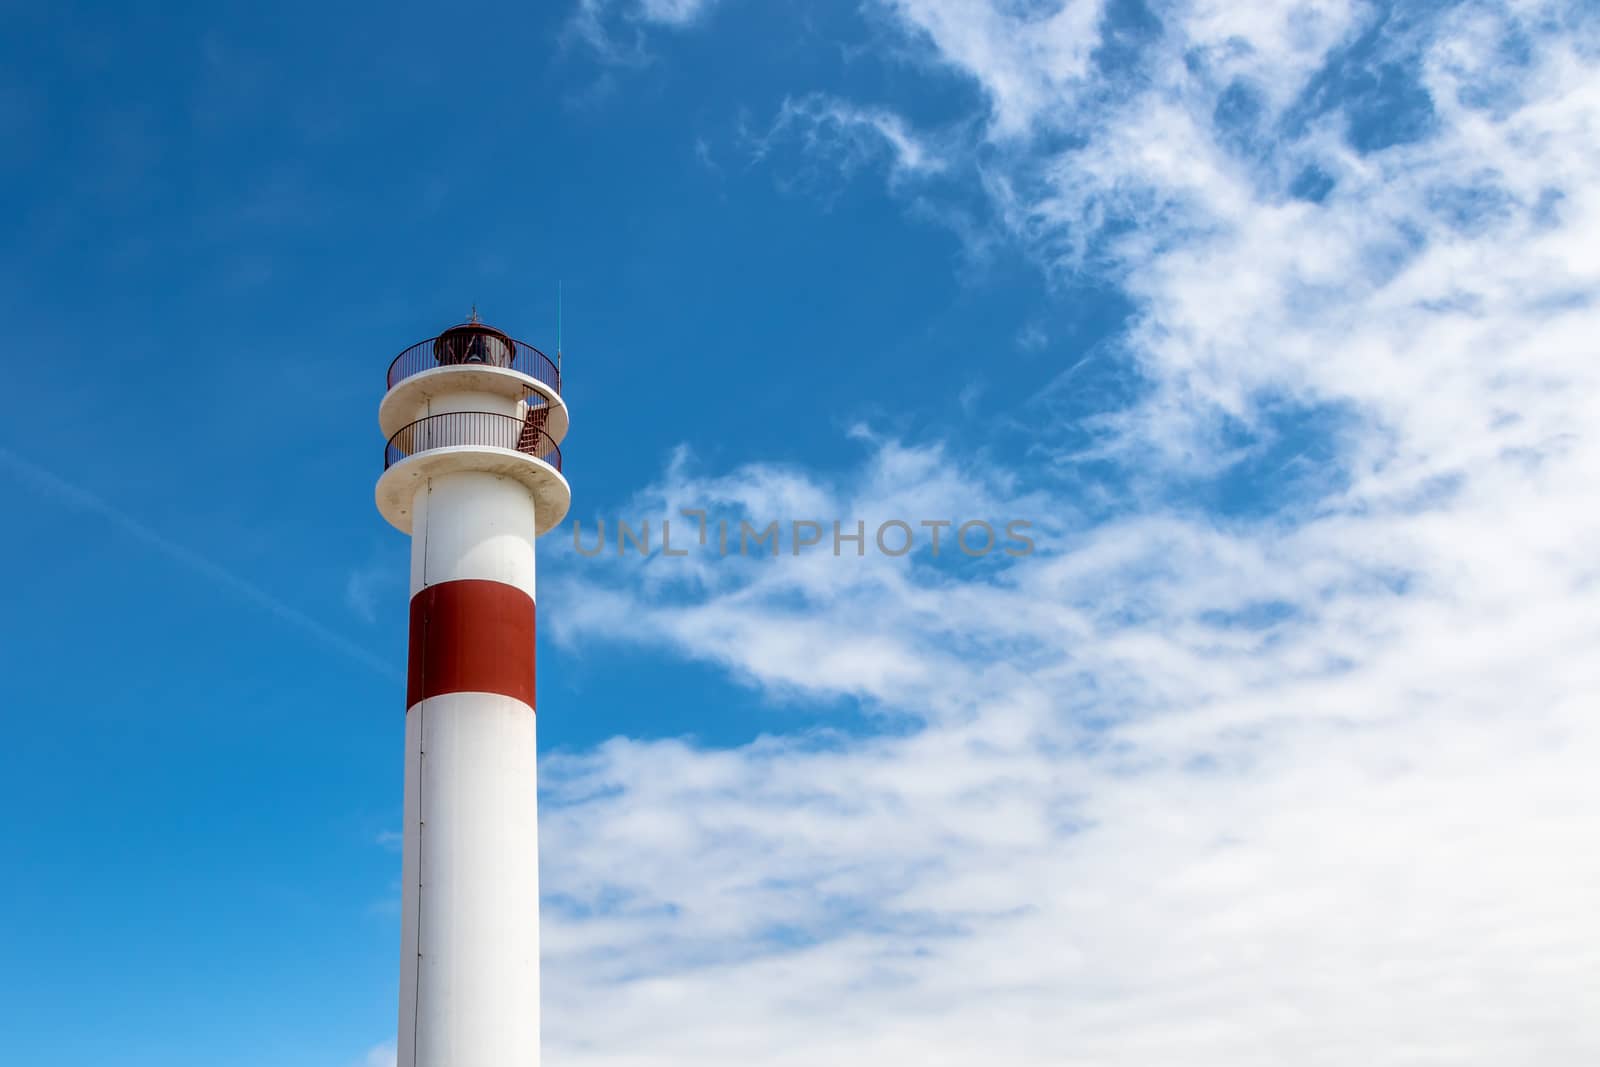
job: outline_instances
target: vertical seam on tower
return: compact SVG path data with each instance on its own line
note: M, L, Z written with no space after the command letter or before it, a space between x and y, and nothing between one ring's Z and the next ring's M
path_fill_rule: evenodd
M415 975L413 993L413 1052L412 1067L416 1067L419 1053L418 1042L420 1010L420 989L422 978L422 943L421 938L423 902L422 895L423 879L425 810L423 804L425 772L425 728L426 700L419 702L418 819L417 850L417 886L416 945ZM426 615L424 621L424 633L427 628Z
M418 803L417 858L417 908L415 934L416 944L415 974L413 993L413 1055L411 1067L416 1067L419 1054L418 1044L420 1009L420 988L422 977L422 944L421 937L423 906L423 876L425 812L424 795L426 745L426 697L418 702L419 723L417 797ZM424 521L422 551L423 556L421 593L427 589L429 521ZM430 619L427 600L425 601L422 622L422 639L425 650ZM426 673L427 657L424 653L419 671L422 684L421 692L426 692ZM426 488L431 498L431 479ZM431 520L431 506L428 511Z

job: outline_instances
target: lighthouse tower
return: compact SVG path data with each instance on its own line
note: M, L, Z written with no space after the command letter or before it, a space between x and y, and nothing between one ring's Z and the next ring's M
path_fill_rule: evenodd
M541 352L477 320L468 321L403 351L390 366L379 416L388 444L375 498L385 520L412 537L404 792L402 937L398 1067L535 1067L539 1063L540 1017L535 681L535 539L562 521L571 501L558 447L569 425L557 366Z

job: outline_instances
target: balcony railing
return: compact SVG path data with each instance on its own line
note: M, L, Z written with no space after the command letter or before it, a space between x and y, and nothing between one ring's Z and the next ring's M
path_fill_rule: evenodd
M541 459L559 471L561 467L561 453L553 438L542 428L546 409L534 408L523 418L488 412L449 412L424 417L402 428L391 437L385 449L385 470L409 456L423 451L453 446L485 446L509 449Z
M437 337L427 339L403 350L392 362L387 375L387 388L392 388L401 381L421 372L443 366L497 366L515 370L528 375L560 393L560 374L554 362L536 347L514 339L490 327L479 324L467 324L447 330Z

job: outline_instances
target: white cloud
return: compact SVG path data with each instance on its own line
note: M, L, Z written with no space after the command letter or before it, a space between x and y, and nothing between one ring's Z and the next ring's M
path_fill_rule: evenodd
M830 177L838 172L848 176L870 165L884 163L892 185L908 178L923 178L943 172L947 167L939 147L929 138L913 131L900 116L885 109L861 106L818 93L785 99L768 131L750 144L751 157L760 162L777 146L796 143L807 160L796 172L804 179L809 179L818 165L826 168Z
M1226 530L1176 514L1137 517L1089 532L1056 531L1045 552L985 578L871 560L781 561L687 604L662 594L617 600L615 617L582 619L590 637L649 634L781 693L851 693L918 721L909 737L769 740L731 752L616 741L591 754L547 761L547 1043L570 1062L829 1062L1276 1063L1293 1047L1300 1063L1401 1062L1421 1048L1441 1062L1579 1062L1600 1047L1600 1035L1575 1023L1600 961L1585 901L1600 883L1593 763L1600 747L1590 705L1600 670L1582 651L1600 640L1600 595L1567 585L1568 565L1594 539L1595 524L1490 523L1489 513L1546 498L1543 478L1522 497L1459 501L1429 516L1336 514L1290 529L1268 521ZM1060 501L998 500L983 469L944 483L945 456L887 457L875 465L922 472L899 487L932 515L1022 510ZM874 473L829 501L847 515L880 499ZM1289 606L1277 621L1243 629L1234 619L1265 602ZM570 605L586 594L580 586L545 594Z
M565 24L564 35L567 40L581 42L596 57L605 62L622 66L638 66L650 60L645 37L646 31L655 28L683 29L696 24L713 9L716 0L583 0L579 0Z
M396 1047L393 1042L373 1046L353 1067L396 1067L397 1061Z
M1050 342L1050 337L1043 327L1036 323L1029 323L1018 331L1015 342L1018 348L1029 353L1035 353L1044 349Z
M693 22L711 7L711 0L640 0L638 7L640 17L651 22L673 25L683 25Z
M1600 513L1600 363L1600 48L1557 7L1468 4L1388 34L1369 63L1414 69L1432 107L1427 133L1357 152L1348 109L1305 109L1327 59L1375 24L1365 6L1192 4L1170 8L1140 76L1112 91L1094 80L1096 6L1021 15L1015 5L894 4L937 62L972 76L990 109L965 142L941 138L937 158L954 170L987 146L982 173L1002 226L1051 272L1103 271L1138 308L1120 349L1147 387L1133 405L1099 413L1093 457L1123 472L1114 518L1095 521L1074 494L1087 480L1049 481L1084 458L1055 444L1045 405L1034 467L1002 463L971 443L912 445L863 434L863 469L836 481L759 464L704 477L682 456L640 501L660 514L701 499L752 517L1037 518L1040 552L1006 564L861 560L586 562L567 587L546 589L561 639L652 641L783 697L854 697L892 729L865 737L773 737L732 751L623 741L546 762L546 1046L565 1063L1263 1064L1587 1063L1600 1053L1588 992L1600 985L1599 857ZM1284 468L1262 471L1256 511L1224 516L1170 502L1172 489L1252 460L1280 417L1318 443L1316 491L1274 507ZM1261 143L1243 149L1216 114L1233 85L1251 86ZM855 121L844 163L906 166L880 125ZM1318 201L1290 195L1296 175L1314 164L1333 184ZM1500 40L1528 39L1533 59L1509 78ZM817 96L806 115L852 114L850 102Z
M927 38L941 60L978 77L993 103L993 130L1002 137L1025 134L1042 113L1070 101L1090 73L1090 55L1100 40L1098 29L1104 6L1101 0L1071 0L1048 11L1023 9L1023 5L973 3L962 0L891 0L886 6Z
M367 564L355 568L348 572L346 579L345 595L346 603L350 610L364 621L370 623L375 622L378 601L386 586L394 585L396 570L391 560L375 560Z

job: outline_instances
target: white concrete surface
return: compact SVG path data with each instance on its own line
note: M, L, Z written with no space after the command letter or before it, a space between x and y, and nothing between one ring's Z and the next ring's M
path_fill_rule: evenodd
M379 421L384 437L388 439L405 426L426 415L451 410L480 410L513 413L511 408L498 406L473 408L439 405L439 401L449 404L463 394L491 395L515 402L532 390L545 397L550 408L545 430L558 445L564 439L569 427L569 411L565 401L553 388L524 373L506 368L477 365L453 365L429 369L405 378L388 391L380 404Z
M377 506L385 519L404 533L413 534L414 518L412 513L417 492L431 480L459 472L484 472L515 481L531 494L536 506L535 535L542 535L560 523L570 508L571 490L564 476L546 461L509 449L487 446L449 446L416 453L391 466L380 478L376 490Z
M525 704L508 696L462 692L424 699L407 712L400 1011L398 1067L537 1067L540 1061L540 1006L536 716Z
M414 532L410 589L413 596L427 585L464 578L488 579L510 584L535 597L535 541L531 533L537 526L535 498L520 481L475 470L442 474L423 483L415 493L412 514Z

